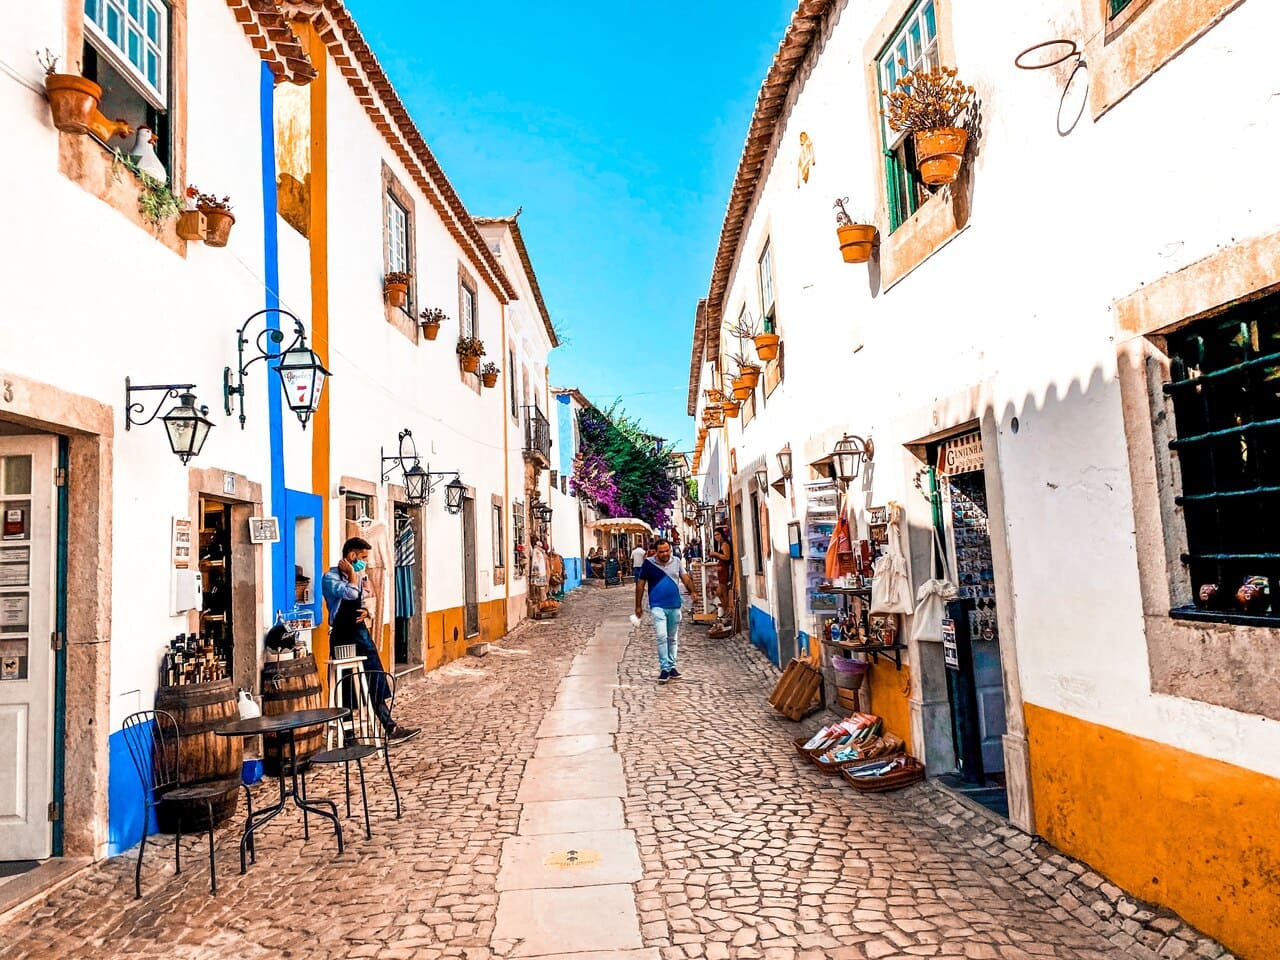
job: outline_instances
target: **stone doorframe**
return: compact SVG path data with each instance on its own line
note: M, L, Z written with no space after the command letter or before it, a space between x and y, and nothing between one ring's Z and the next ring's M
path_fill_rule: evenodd
M996 415L992 394L990 381L939 398L932 405L911 411L891 421L891 436L920 438L903 444L908 455L903 457L906 516L908 528L907 547L915 586L932 576L932 504L914 492L914 475L926 462L925 446L947 437L978 430L983 445L989 526L995 580L998 633L1005 707L1006 731L1002 739L1010 823L1033 834L1035 821L1030 786L1030 763L1017 654L1014 575L1007 534L1000 443L1006 426ZM912 745L923 756L929 773L949 772L956 767L942 642L912 642L907 624L908 656L913 670L910 701Z
M114 412L111 407L93 399L0 370L0 417L39 431L57 434L69 439L65 711L63 821L63 856L105 857L108 841L107 803L109 762L111 634Z
M262 546L249 541L249 518L262 516L262 486L235 472L214 467L188 470L189 485L188 514L198 527L200 497L230 504L232 520L231 530L232 600L233 681L237 687L257 692L264 627L261 616L264 593ZM188 631L200 633L199 611L188 612ZM292 536L292 530L282 531L281 536ZM228 493L229 477L234 483Z

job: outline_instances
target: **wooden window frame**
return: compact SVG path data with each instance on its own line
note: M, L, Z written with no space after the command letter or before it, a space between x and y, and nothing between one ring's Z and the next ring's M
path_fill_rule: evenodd
M936 58L939 63L954 67L956 63L951 24L952 0L894 0L864 45L865 79L869 128L878 132L867 140L877 178L877 222L888 225L894 222L890 204L889 177L893 174L885 152L897 140L888 140L889 133L881 115L881 61L904 25L924 3L933 2ZM967 228L969 220L969 177L973 168L966 163L957 182L933 193L893 229L881 235L880 254L881 291L887 291Z
M480 335L480 315L479 286L477 278L459 261L457 287L458 333L459 338L466 336L483 339ZM459 364L460 380L478 394L481 392L481 381L479 373L466 373ZM468 295L471 303L470 329L468 332L467 323L466 304Z
M492 494L491 501L491 537L493 552L493 585L503 585L506 580L506 555L507 547L505 525L505 503L503 498Z

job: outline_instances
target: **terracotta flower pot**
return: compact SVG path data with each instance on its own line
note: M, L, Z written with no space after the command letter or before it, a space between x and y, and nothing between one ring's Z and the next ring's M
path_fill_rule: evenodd
M772 333L763 333L755 337L753 341L757 354L762 361L770 361L775 359L779 352L780 336Z
M858 224L838 226L837 231L842 256L845 262L854 263L863 263L868 261L872 254L878 231L874 225Z
M722 406L722 410L725 417L730 418L738 418L740 411L740 405L736 403L727 403Z
M67 74L50 74L45 77L46 90L50 104L53 124L59 131L83 135L89 131L91 118L99 106L102 88L96 83L77 75Z
M432 341L436 339L438 335L441 325L437 320L436 322L423 322L422 327L423 333L426 340Z
M751 396L754 388L739 378L732 381L732 395L734 400L742 401Z
M483 385L487 388L492 388L496 385L498 374L496 373L486 373L481 375Z
M403 307L407 302L408 284L404 282L388 281L384 283L384 296L388 304L394 307Z
M959 172L968 138L968 132L961 128L950 127L914 134L918 168L922 181L931 186L944 185L955 181Z
M740 371L738 380L752 389L758 384L761 372L759 367L745 367Z
M207 223L204 243L211 247L222 247L226 246L232 226L235 221L233 214L226 209L207 207L200 207L198 211L205 215Z
M460 356L461 367L464 372L471 373L477 372L479 365L480 357L476 356Z

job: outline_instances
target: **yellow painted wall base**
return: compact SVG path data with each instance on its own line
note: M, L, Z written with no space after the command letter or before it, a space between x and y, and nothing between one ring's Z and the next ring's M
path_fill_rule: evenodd
M1024 705L1031 759L1031 782L1037 832L1065 852L1084 861L1139 897L1170 907L1192 924L1247 960L1272 960L1280 956L1280 780L1028 704Z
M426 628L425 647L425 669L429 671L464 656L468 645L473 643L498 641L507 631L506 604L505 597L479 604L479 636L467 638L464 631L464 612L462 606L427 613L425 617Z
M884 718L884 730L897 736L910 746L910 711L909 702L911 679L910 669L905 663L899 671L891 661L882 660L871 667L864 685L870 695L870 711Z

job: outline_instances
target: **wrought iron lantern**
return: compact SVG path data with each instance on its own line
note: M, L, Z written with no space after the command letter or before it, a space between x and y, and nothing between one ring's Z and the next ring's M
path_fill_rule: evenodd
M132 385L130 379L126 376L126 419L125 428L127 432L134 425L143 426L156 419L165 399L177 399L179 403L160 418L165 427L171 449L184 466L201 451L213 424L207 417L208 407L204 405L197 406L194 392L195 384ZM143 420L134 419L135 414L142 414L146 409L141 402L134 401L132 395L142 391L164 391L161 399L150 416Z
M874 446L871 439L864 440L856 435L845 434L832 451L831 456L837 479L846 484L851 482L858 476L862 460L871 461L874 455Z
M755 478L757 485L762 491L767 489L768 481L767 467L762 463L755 471Z
M443 477L451 475L456 479L446 487L446 510L453 515L461 511L461 496L455 510L452 505L452 495L455 482L463 492L458 471L446 471L432 472L422 468L411 430L407 428L398 433L398 453L392 457L381 453L381 478L384 483L390 478L397 465L400 469L405 488L406 499L411 503L417 505L429 502L431 493Z
M537 518L544 523L549 523L553 515L553 509L549 504L541 503L534 506L533 510Z
M452 515L456 515L462 511L463 505L467 490L465 485L461 483L459 474L455 472L453 480L445 486L446 497L445 502L445 510Z
M278 361L274 368L280 376L287 404L298 418L304 429L313 413L318 409L325 381L331 375L318 356L307 344L305 329L300 319L289 311L279 308L266 308L249 315L237 333L237 365L233 384L233 368L224 368L224 407L226 415L232 416L232 398L237 397L241 429L245 427L244 399L245 395L244 377L253 363L259 360ZM273 353L270 346L284 343L285 335L282 330L266 327L251 342L246 335L247 328L256 318L273 313L292 319L294 326L294 339L283 348ZM258 352L246 361L245 351L251 344Z
M788 443L784 448L777 453L777 457L781 478L785 480L790 480L792 476L792 452Z

